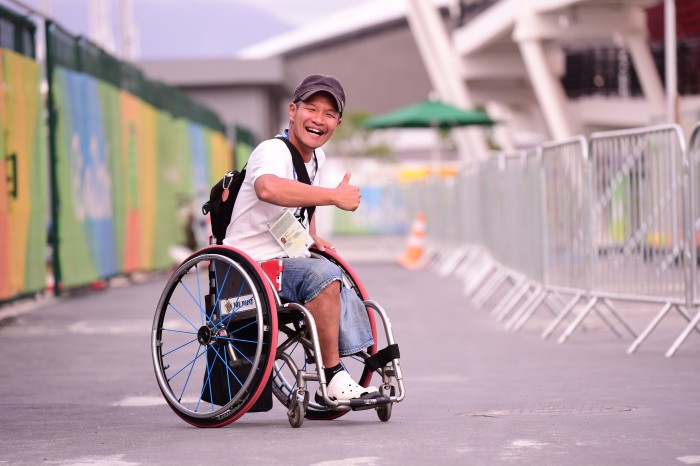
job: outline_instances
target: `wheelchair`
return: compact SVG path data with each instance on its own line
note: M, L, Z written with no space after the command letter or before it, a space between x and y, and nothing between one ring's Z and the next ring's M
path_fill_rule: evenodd
M372 347L341 359L342 365L361 386L369 387L374 371L381 377L380 396L370 399L334 400L329 398L315 323L310 311L301 304L281 302L273 277L268 276L263 267L238 248L212 244L192 254L175 269L169 279L157 305L152 328L151 349L157 383L168 405L184 421L198 427L220 427L230 424L248 412L266 411L272 408L272 395L285 406L291 427L300 427L305 419L328 420L337 418L352 410L375 409L380 420L389 421L394 403L401 402L405 396L398 349L387 313L378 303L369 299L364 287L350 266L333 251L312 250L312 257L331 261L341 268L344 286L353 290L365 303L375 343ZM377 324L376 314L381 319L386 347L378 351ZM323 404L313 399L317 388L321 390Z

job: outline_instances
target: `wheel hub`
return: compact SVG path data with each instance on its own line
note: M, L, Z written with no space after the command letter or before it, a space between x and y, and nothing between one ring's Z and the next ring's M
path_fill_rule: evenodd
M212 342L213 332L211 328L205 325L201 327L198 331L197 335L197 339L200 344L204 346L208 345Z

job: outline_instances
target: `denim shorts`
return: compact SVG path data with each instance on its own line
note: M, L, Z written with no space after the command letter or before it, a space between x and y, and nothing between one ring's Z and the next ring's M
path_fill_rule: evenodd
M286 301L305 304L313 299L324 289L334 281L342 281L342 273L338 266L327 260L311 258L285 258L282 276L282 289L279 294L282 299Z
M282 276L282 289L278 295L285 301L305 304L312 300L324 289L335 281L342 283L342 273L340 268L328 260L315 258L285 258ZM341 294L341 308L339 338L339 352L341 356L346 356L357 352L371 346L374 342L366 308L356 293L349 288L337 288Z

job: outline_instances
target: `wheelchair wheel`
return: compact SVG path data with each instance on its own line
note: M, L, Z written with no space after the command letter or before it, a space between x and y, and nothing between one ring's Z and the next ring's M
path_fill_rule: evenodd
M273 369L273 393L288 409L293 402L294 391L297 387L296 370L314 371L314 360L312 351L306 337L306 330L303 322L299 319L295 319L293 314L281 317L279 341L280 345L278 351L282 351L297 367L295 368L282 359L278 358ZM353 378L364 387L370 386L372 372L366 368L363 360L377 351L377 338L376 323L373 312L368 309L368 315L375 343L362 354L341 357L341 363ZM324 258L340 266L343 274L343 285L355 291L362 300L369 299L366 290L352 268L334 252L330 251L322 252L314 249L311 254L315 257ZM307 389L310 394L310 401L306 410L305 417L312 420L328 420L337 418L343 415L348 411L335 411L325 406L313 402L314 394L318 388L318 382L308 383Z
M387 422L390 420L392 409L392 404L390 403L388 404L382 405L377 408L376 409L379 420L383 422Z
M392 410L393 403L387 403L389 404L381 405L376 408L377 415L380 421L384 422L388 422L391 418ZM393 397L395 394L395 390L393 386L389 386L389 392L387 393L385 388L383 385L380 389L382 395L388 395Z
M219 427L231 423L248 411L260 396L271 373L277 341L277 316L275 298L262 269L243 252L223 246L211 246L194 253L177 268L168 281L159 301L153 322L151 344L154 368L158 385L168 404L183 420L198 427Z

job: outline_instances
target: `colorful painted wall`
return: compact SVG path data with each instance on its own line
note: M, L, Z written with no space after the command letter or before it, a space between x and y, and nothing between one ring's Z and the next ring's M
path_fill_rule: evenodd
M208 196L210 187L232 164L231 146L222 133L184 119L178 119L127 92L87 74L61 67L55 67L51 84L56 115L55 147L57 194L59 205L57 221L57 243L61 282L66 288L86 284L98 279L131 272L163 269L175 263L169 251L173 246L183 244L187 219L186 213L192 204L201 205Z
M0 144L3 159L0 163L0 301L42 290L45 285L45 260L47 240L47 189L48 185L45 134L43 122L43 104L40 93L40 65L31 58L6 49L0 49Z
M211 188L234 163L234 146L238 158L246 158L254 142L244 128L236 130L237 146L227 139L226 129L219 116L175 88L148 79L135 66L118 60L86 39L74 36L54 23L45 22L47 92L42 94L42 64L34 60L36 27L29 19L0 6L0 19L7 34L0 34L0 245L0 304L43 291L53 282L56 291L87 285L118 275L167 269L181 260L183 246L198 248L208 244L209 229L200 210Z

